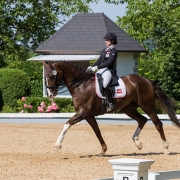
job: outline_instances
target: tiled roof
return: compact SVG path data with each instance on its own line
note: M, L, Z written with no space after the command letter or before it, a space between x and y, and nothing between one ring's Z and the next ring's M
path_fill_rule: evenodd
M103 13L81 13L76 15L70 20L54 34L41 45L35 51L45 54L99 54L105 46L104 40L103 39L104 35L108 32L114 32L117 36L118 44L115 46L118 52L146 52L145 48L144 48L136 41L125 32L110 19Z

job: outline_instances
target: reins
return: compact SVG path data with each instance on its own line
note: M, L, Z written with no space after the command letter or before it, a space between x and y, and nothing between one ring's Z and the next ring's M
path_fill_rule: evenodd
M58 90L58 94L65 93L63 92L69 91L67 90L60 92L59 91L70 85L70 86L75 84L75 87L74 85L73 89L79 86L84 82L90 78L91 76L92 78L92 73L85 73L85 75L80 78L79 78L72 82L66 85L64 82L60 84L63 84L59 86Z

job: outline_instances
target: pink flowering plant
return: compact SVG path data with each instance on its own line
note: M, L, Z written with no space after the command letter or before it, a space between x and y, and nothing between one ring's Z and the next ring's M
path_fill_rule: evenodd
M51 104L50 105L46 105L46 104L43 100L40 105L39 107L38 105L38 112L43 113L55 113L58 109L58 107L56 103L52 100Z
M20 101L17 103L20 104L22 107L22 111L21 109L20 113L29 113L33 112L33 107L30 103L29 105L25 97L22 97Z
M33 98L35 99L23 97L17 101L18 106L17 110L18 109L20 113L37 113L35 112L42 113L54 113L58 112L59 108L57 104L56 103L53 99L47 99L49 98L43 99L46 101L40 101L40 104L38 100L39 100L41 99Z

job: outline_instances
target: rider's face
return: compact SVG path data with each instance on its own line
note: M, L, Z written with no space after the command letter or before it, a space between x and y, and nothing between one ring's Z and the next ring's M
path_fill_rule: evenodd
M111 45L112 44L111 40L107 39L105 39L105 43L107 47Z

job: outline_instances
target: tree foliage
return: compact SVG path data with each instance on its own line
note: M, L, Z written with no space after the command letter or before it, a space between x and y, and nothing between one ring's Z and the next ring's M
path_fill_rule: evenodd
M80 12L88 12L89 8L87 2L83 0L1 0L0 3L0 59L5 61L22 60L26 60L29 56L29 51L35 49L40 44L48 38L55 32L55 28L63 24L74 14Z
M144 46L148 50L148 54L144 54L140 56L139 70L139 74L145 77L149 78L153 80L158 80L164 90L178 100L180 100L180 78L179 74L180 66L180 6L180 0L169 0L171 1L163 0L127 0L127 7L126 16L122 17L123 18L118 17L117 23L129 34Z
M26 73L30 80L31 91L29 92L29 96L42 96L42 64L37 62L36 63L28 62L25 60L36 55L33 52L38 46L52 35L56 30L58 26L61 26L75 14L79 12L90 12L87 0L24 0L1 0L0 3L0 68L4 67L23 70Z

